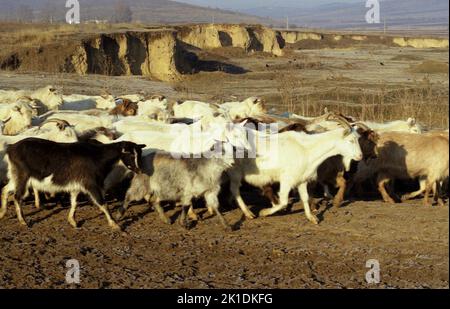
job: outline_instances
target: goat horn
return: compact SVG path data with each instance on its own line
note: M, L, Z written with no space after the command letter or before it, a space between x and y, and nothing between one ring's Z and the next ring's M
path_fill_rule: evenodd
M346 130L346 131L345 135L349 135L352 130L353 129L346 119L341 116L333 114L332 114L327 117L327 120L332 121L334 121L342 125Z
M165 99L166 97L163 95L154 95L150 98L153 100L154 99L159 99L160 101Z
M40 126L39 124L39 128L48 123L52 123L53 122L57 123L57 124L62 126L61 130L65 129L65 128L70 126L70 123L65 120L54 118L44 121Z
M5 124L11 120L11 117L9 117L1 122L3 122L3 124Z
M354 125L365 130L366 131L371 131L372 129L365 124L361 122L357 122L352 125Z
M310 121L311 124L314 124L319 123L323 121L330 120L328 119L332 116L335 116L335 113L333 112L326 111L326 113L322 115L317 117Z

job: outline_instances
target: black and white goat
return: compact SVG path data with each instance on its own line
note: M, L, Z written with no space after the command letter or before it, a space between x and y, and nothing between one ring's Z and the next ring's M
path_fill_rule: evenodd
M114 229L120 229L111 217L104 201L104 180L115 164L120 161L128 168L136 173L140 173L141 151L143 146L128 142L121 142L107 145L95 142L61 143L35 138L28 138L8 146L5 158L8 165L8 184L3 188L1 202L0 219L4 217L7 209L8 196L14 192L14 202L18 219L21 224L28 225L23 217L21 208L24 197L30 187L37 190L50 193L65 192L71 193L71 205L68 220L73 227L77 226L74 216L77 204L77 198L80 193L86 193L94 204L99 207L106 216L109 225Z

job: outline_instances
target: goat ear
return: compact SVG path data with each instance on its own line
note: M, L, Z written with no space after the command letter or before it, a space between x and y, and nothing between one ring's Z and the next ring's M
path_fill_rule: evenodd
M369 134L368 139L375 143L377 143L379 139L379 135L376 132L372 131Z
M147 146L144 144L138 144L137 147L141 149L143 149Z
M416 119L414 118L408 118L407 122L409 126L414 126L416 123Z

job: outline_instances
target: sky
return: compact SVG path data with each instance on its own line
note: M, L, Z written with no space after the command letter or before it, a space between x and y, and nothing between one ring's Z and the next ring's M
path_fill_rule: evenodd
M366 0L175 0L181 2L198 5L204 6L217 7L227 9L231 9L238 10L259 7L266 6L289 7L308 7L315 6L323 4L339 2L344 3L348 3L363 2Z

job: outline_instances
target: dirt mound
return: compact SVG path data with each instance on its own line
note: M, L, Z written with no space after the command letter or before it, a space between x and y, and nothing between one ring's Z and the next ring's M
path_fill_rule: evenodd
M421 48L447 48L449 47L449 43L448 39L444 39L422 38L412 38L398 37L392 39L393 43L399 46L403 47L410 46L408 47Z
M279 32L273 30L262 26L248 26L240 25L218 24L206 24L202 25L184 26L178 28L178 38L184 42L202 49L211 49L225 47L235 47L244 49L246 52L259 51L265 52L279 56L283 54L282 49L284 46L284 40Z
M285 31L281 31L280 33L283 39L295 49L309 49L332 48L343 48L357 46L363 44L373 44L391 46L395 46L419 48L449 48L448 39L422 38L395 37L379 35L367 35L345 34L318 33L314 32Z
M245 69L214 59L202 60L197 54L203 49L207 50L225 48L233 48L241 50L245 53L257 51L268 53L272 55L281 55L284 41L276 31L260 26L228 25L210 25L206 24L177 27L170 29L160 29L141 31L130 31L114 33L94 34L87 37L49 43L36 47L23 48L0 58L0 69L7 70L38 71L55 73L60 72L84 74L97 74L117 76L122 75L143 75L154 79L168 81L176 80L183 74L189 74L201 71L222 71L228 73L244 73ZM197 47L194 51L187 47Z
M18 70L52 72L63 72L83 74L124 75L143 75L162 80L172 80L182 73L189 70L189 64L184 61L181 51L178 47L178 43L174 31L159 31L157 32L132 32L97 35L64 45L54 44L20 51L0 62L0 66L5 69Z
M423 73L430 74L447 73L448 75L449 68L448 64L442 62L430 60L428 60L414 66L411 66L410 71L414 73Z
M391 46L393 45L391 39L387 37L379 36L353 35L327 34L284 31L280 33L287 44L288 43L290 48L295 49L313 49L336 48L346 48L369 44L377 44Z

